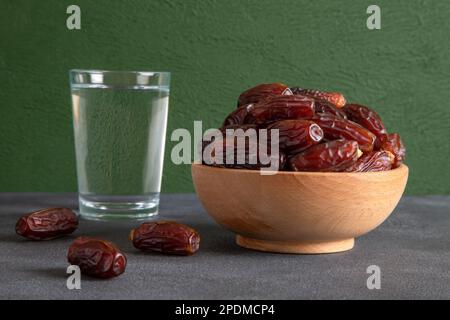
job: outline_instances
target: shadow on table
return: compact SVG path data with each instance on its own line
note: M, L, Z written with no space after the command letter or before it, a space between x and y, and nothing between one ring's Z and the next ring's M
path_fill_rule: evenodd
M66 272L66 269L62 268L53 267L50 267L46 268L32 268L24 270L21 271L27 271L27 274L30 274L40 278L51 279L63 280L67 279L68 275Z
M14 234L16 233L13 233L9 234L0 234L0 242L20 243L23 243L29 241L25 239L20 237L21 236Z
M25 269L21 270L24 271L28 274L30 274L37 278L49 280L53 280L64 281L61 283L65 284L67 280L70 275L66 273L66 269L63 267L50 267L46 268L40 268L36 269L36 268ZM89 282L110 281L114 279L105 279L97 278L82 274L82 282Z
M45 243L47 244L51 242L56 243L61 242L65 242L68 240L73 240L78 236L75 234L73 234L58 238L49 240L37 241L39 240L32 240L24 238L14 233L10 233L6 234L2 233L4 234L0 234L0 242L7 242L17 244L22 244L31 243L36 244L41 243Z
M132 243L129 239L129 234L132 228L138 227L143 222L131 222L127 221L105 222L85 221L81 220L79 228L73 234L59 238L40 242L23 238L11 231L11 233L0 233L0 242L6 242L13 243L18 245L30 243L35 244L46 244L66 242L68 247L73 240L80 236L87 236L107 240L114 243L126 253L135 253L139 254L139 251L133 247ZM177 219L180 223L185 223L199 232L201 239L200 248L200 252L210 255L229 255L236 256L254 254L261 254L261 253L239 247L235 242L235 235L229 231L215 223L200 221L190 221L183 219Z

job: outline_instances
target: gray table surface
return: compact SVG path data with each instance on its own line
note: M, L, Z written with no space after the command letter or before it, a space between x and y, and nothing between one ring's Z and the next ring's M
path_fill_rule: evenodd
M44 242L34 242L25 240L14 234L14 224L21 214L42 208L57 206L78 207L75 194L57 194L5 193L0 195L0 299L360 299L429 299L433 298L450 299L450 197L439 196L417 197L404 197L391 217L376 230L358 239L354 249L343 253L324 255L300 255L264 253L244 249L235 245L233 234L220 227L208 217L195 195L191 194L162 195L160 215L162 219L174 219L188 224L199 230L202 237L201 249L195 256L179 257L142 253L133 248L127 238L130 228L138 223L109 223L81 221L79 229L70 237ZM109 239L121 247L128 257L126 273L109 281L82 277L80 290L69 290L66 286L66 252L71 241L78 235L88 235ZM378 265L381 270L381 290L368 290L366 283L368 275L366 271L369 265Z

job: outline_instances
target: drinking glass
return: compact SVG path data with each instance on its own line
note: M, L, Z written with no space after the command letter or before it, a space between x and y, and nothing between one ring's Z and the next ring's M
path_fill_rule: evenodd
M159 199L163 165L169 96L170 72L78 70L70 70L70 78L79 198L79 210L82 217L95 220L107 220L123 218L136 219L146 219L158 214Z

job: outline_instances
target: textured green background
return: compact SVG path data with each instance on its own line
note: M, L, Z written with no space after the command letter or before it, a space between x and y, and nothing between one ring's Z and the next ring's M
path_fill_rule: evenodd
M342 91L350 101L357 101L374 107L380 113L388 128L400 132L408 148L408 164L411 170L407 193L412 194L450 194L449 144L450 98L449 82L450 74L450 1L375 1L382 9L382 31L369 31L366 27L366 8L374 1L224 0L184 0L84 1L48 0L42 1L0 0L0 191L76 191L76 181L67 70L71 68L165 70L173 72L168 134L177 127L192 128L192 120L203 120L205 127L217 126L228 112L234 108L237 95L245 88L261 82L283 81L288 84ZM172 144L167 145L163 190L167 192L193 191L188 166L173 166L169 157ZM82 30L70 31L66 28L66 9L69 4L79 4L82 12Z

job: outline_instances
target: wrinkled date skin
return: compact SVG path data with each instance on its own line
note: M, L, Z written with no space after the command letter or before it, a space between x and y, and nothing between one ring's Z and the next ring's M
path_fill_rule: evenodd
M224 127L234 125L239 125L243 124L249 112L254 106L254 104L247 104L249 105L244 105L236 109L227 116L224 121L222 125L222 127Z
M293 87L292 86L291 91L294 95L300 95L312 98L316 100L327 102L338 108L342 108L346 104L346 100L345 98L341 93L337 92L328 92L311 89L306 89L298 87Z
M300 152L313 145L318 144L322 140L324 135L322 129L317 124L312 121L306 120L281 120L283 121L278 121L272 124L267 127L268 130L279 130L279 148L288 154L294 154Z
M344 139L357 141L361 150L365 153L371 152L373 150L376 137L373 133L356 123L352 121L344 119L327 114L317 114L312 120L318 124L323 130L325 139L329 140L340 139Z
M224 168L253 169L312 171L337 171L358 172L383 171L398 167L405 160L405 148L398 134L389 135L379 115L369 107L354 103L347 103L342 93L316 90L299 87L289 87L280 83L270 83L256 86L245 91L239 96L237 108L227 116L219 131L208 133L209 137L204 137L201 145L203 164ZM236 130L234 136L224 134L228 129ZM238 128L244 130L243 138L237 132ZM267 132L267 146L265 138ZM279 140L275 141L277 135Z
M343 171L355 163L360 155L361 154L356 141L340 140L336 140L319 144L308 149L290 158L289 163L290 167L295 171L305 171L328 172L336 172Z
M75 239L69 248L67 257L70 264L79 266L82 273L93 277L102 278L110 278L115 277L121 274L125 271L127 260L125 256L113 243L103 240L86 237L80 237Z
M143 251L156 252L165 254L182 255L191 255L198 251L200 242L200 237L197 231L192 228L177 222L167 221L162 221L160 222L152 222L144 223L137 228L132 230L130 234L130 239L133 243L134 247Z
M378 137L382 135L387 133L386 129L380 117L376 112L369 108L365 106L357 104L349 104L344 107L344 110L347 115L348 119L359 124L373 133Z
M282 151L278 151L278 155L271 153L271 148L270 143L268 143L266 149L267 159L261 159L260 157L261 143L254 141L255 146L251 148L249 141L246 139L245 143L238 143L238 137L226 137L222 139L213 141L205 149L203 160L205 164L218 167L229 168L255 170L269 167L273 164L277 164L279 170L283 169L286 162L286 156ZM227 145L232 147L227 148Z
M242 93L241 94L238 99L238 107L249 104L257 103L266 98L273 95L292 95L291 90L285 85L281 83L272 83L270 84L261 84L247 90Z
M279 120L290 119L311 119L314 115L314 100L300 96L273 96L256 105L256 106L249 110L248 114L245 120L245 123L257 124L260 125Z
M78 226L78 218L75 212L68 208L50 208L47 209L36 211L23 216L17 221L15 229L17 234L32 240L48 240L64 236L70 234L76 230Z
M223 139L227 136L227 131L230 136L234 134L250 134L250 132L246 130L251 129L253 129L256 137L257 137L258 131L258 126L253 124L234 124L232 125L224 126L218 129L220 133L219 137L217 137L211 133L211 135L207 134L204 135L200 145L202 154L205 150L205 148L217 138ZM203 164L205 164L204 161ZM241 131L238 130L243 130Z
M393 134L388 134L380 136L379 139L380 149L391 152L395 157L393 165L393 168L396 168L402 164L405 159L406 155L406 150L404 145L399 134L397 133L391 133Z
M227 134L231 136L235 134L242 133L244 134L248 132L247 130L251 129L255 131L253 131L257 136L259 126L254 124L232 124L234 125L230 125L224 126L218 129L219 130L221 134L220 138L224 138L228 135ZM208 144L213 141L214 137L213 135L210 140L206 134L204 137L206 143Z
M347 119L347 116L343 109L339 109L327 102L321 101L316 100L315 102L314 111L317 113L329 114L338 117L345 119Z
M221 127L219 130L222 132L223 136L224 137L225 137L227 130L233 130L234 133L237 130L241 129L245 132L249 129L254 129L257 133L257 131L259 127L257 125L253 124L237 124L233 125L230 125Z
M365 154L358 159L355 164L345 170L347 172L373 172L390 170L392 167L395 158L393 154L387 151L373 151L373 152Z

